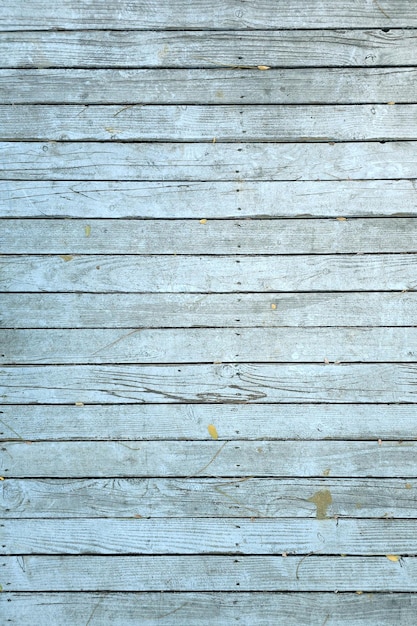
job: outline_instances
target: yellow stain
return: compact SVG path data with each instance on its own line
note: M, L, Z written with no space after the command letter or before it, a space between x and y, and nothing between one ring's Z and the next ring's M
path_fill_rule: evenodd
M60 259L61 257L65 262L69 262L69 261L73 260L73 256L71 255L60 255Z
M215 440L219 439L218 438L218 433L216 428L213 424L209 424L207 428L209 435Z
M205 224L207 223L207 219L201 219L200 218L199 223L204 225Z
M316 517L318 519L322 519L322 520L327 518L327 510L332 502L332 498L331 494L329 490L321 490L312 495L307 501L312 502L317 506Z
M91 233L91 227L90 225L86 225L85 228L85 235L86 237L90 237Z
M393 562L397 562L401 560L399 559L402 558L398 555L386 555L386 557L389 561Z

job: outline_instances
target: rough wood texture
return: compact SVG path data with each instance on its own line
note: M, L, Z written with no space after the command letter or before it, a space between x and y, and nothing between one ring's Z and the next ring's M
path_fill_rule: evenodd
M5 621L25 626L139 624L246 626L415 624L417 590L416 473L417 360L416 205L417 155L417 19L412 0L305 0L216 0L189 2L62 0L51 13L43 0L32 0L21 7L6 0L0 5L0 259L2 299L0 315L0 465L1 515L0 602Z
M33 441L40 440L188 440L212 440L207 428L209 424L215 424L219 440L257 440L302 439L311 440L333 439L340 440L351 439L386 440L393 439L416 440L416 423L417 409L414 405L352 404L346 405L306 404L246 405L227 405L181 404L161 405L129 405L41 406L28 406L2 405L0 415L0 439L5 440L16 439Z
M0 18L3 30L16 30L66 28L128 28L137 29L180 28L232 29L285 27L291 28L338 27L408 27L417 26L417 20L413 3L409 0L386 0L380 5L368 0L359 4L342 0L328 0L318 3L313 0L308 0L301 5L299 0L264 0L260 2L252 0L243 4L238 0L194 0L192 5L186 0L173 0L164 3L123 0L103 4L96 0L87 3L62 0L58 11L50 13L42 0L32 0L31 5L18 6L11 0L4 0L1 7Z
M245 477L232 479L192 478L181 479L157 478L50 479L7 479L1 482L2 497L0 501L1 512L4 518L38 519L49 518L132 518L137 521L140 517L201 518L315 518L317 514L316 493L330 492L332 501L328 503L327 512L328 517L371 518L414 518L417 504L417 481L412 479L314 478L273 479Z
M313 116L310 107L298 105L287 106L238 106L234 105L214 106L137 105L129 107L90 105L68 105L62 106L46 105L0 105L0 141L22 140L49 141L139 141L236 142L240 141L267 142L317 141L321 142L377 140L417 140L416 120L417 116L417 105L387 105L315 105Z
M376 441L366 442L338 441L267 441L185 442L132 441L128 442L38 442L28 443L24 441L6 443L2 445L4 453L0 467L1 474L7 478L42 477L103 477L194 477L215 476L236 478L252 476L277 477L320 477L328 475L339 477L377 477L381 478L398 477L417 478L415 459L417 442L380 442Z
M12 292L36 291L47 292L68 292L77 291L105 293L115 292L184 293L280 292L311 291L395 291L414 290L417 285L417 254L317 255L279 256L195 256L71 255L15 255L3 256L0 261L0 282L2 290ZM43 297L39 297L38 306L42 308ZM369 307L374 302L370 296Z
M3 246L8 253L25 254L124 254L211 254L307 254L332 254L381 252L386 253L417 252L417 218L382 218L353 219L340 221L336 219L329 220L239 220L146 220L74 220L44 219L4 220L0 222Z
M412 180L390 181L372 181L361 180L315 182L249 181L223 182L143 182L15 181L0 181L0 216L4 217L107 218L173 218L288 217L292 218L313 217L346 217L417 216L416 182Z
M307 557L255 556L240 557L210 556L160 556L156 557L112 556L27 556L3 557L0 561L5 591L88 591L103 590L136 591L223 591L356 591L360 586L363 591L417 591L417 565L415 557L403 557L400 562L392 562L385 557L331 557L311 555Z
M259 74L258 65L284 67L345 66L349 67L386 66L411 66L417 64L416 35L415 30L369 30L364 31L313 31L226 32L222 31L166 32L144 31L139 32L107 31L44 32L6 33L2 35L0 46L0 68L35 68L39 70L51 68L207 68L213 70L226 68L232 81L234 72L245 70L248 78L252 69ZM91 86L87 84L83 88L83 92L88 92ZM52 16L48 15L47 28L50 24ZM277 11L275 5L270 17ZM162 73L158 82L165 77ZM262 79L268 81L269 75ZM143 14L149 11L148 6Z
M0 364L72 364L129 363L133 364L158 363L269 362L314 362L323 363L324 359L334 362L415 362L417 358L417 328L327 328L240 329L197 329L131 330L125 331L106 329L50 330L0 330L0 342L2 349L0 356Z
M5 104L133 104L307 104L339 104L384 103L392 101L398 103L415 103L417 99L417 69L409 68L395 68L354 69L293 69L261 71L257 70L180 70L165 69L149 70L38 70L0 70L0 103ZM128 58L124 49L122 58Z
M115 626L137 626L139 620L151 626L211 626L214 619L217 623L230 624L238 621L243 626L270 626L271 614L277 626L316 626L325 622L332 626L391 626L395 624L412 624L417 610L417 601L415 595L374 593L358 594L353 592L340 594L324 593L222 593L114 593L1 593L0 604L4 617L21 626L52 623L58 626L85 626L89 618L91 624L111 624Z
M2 545L0 549L2 555L56 554L69 555L73 554L156 555L200 554L279 555L283 553L301 555L312 553L323 555L337 555L341 554L371 556L390 554L415 554L417 550L417 520L371 520L327 519L327 506L317 508L317 519L281 519L277 520L265 519L250 520L238 518L234 520L180 519L156 519L114 520L110 519L40 520L3 520L2 525Z
M212 143L213 135L207 144L143 143L136 144L109 142L56 143L51 140L43 143L31 142L0 142L0 179L5 180L56 180L117 181L121 180L164 181L233 181L237 182L259 180L271 181L376 179L385 180L392 179L417 178L417 142L377 142L321 144L317 143L236 143L230 144ZM82 107L76 107L79 113Z
M4 367L1 371L3 382L3 403L21 404L34 403L68 404L81 401L87 403L200 403L290 402L367 403L406 402L415 403L417 399L417 364L325 364L321 365L247 364L215 364L211 365L112 365L44 366Z
M244 294L137 294L125 293L122 298L116 294L91 294L85 293L51 294L3 294L1 300L2 307L0 323L3 328L131 328L240 327L282 327L303 326L307 327L374 326L417 326L417 292L393 293L300 293L293 294L279 293Z

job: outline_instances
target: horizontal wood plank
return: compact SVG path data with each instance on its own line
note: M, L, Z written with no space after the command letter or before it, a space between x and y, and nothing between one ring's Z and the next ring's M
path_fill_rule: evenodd
M0 105L0 140L65 141L144 141L217 142L260 141L272 142L313 141L413 140L417 139L416 121L417 117L417 105L388 105L315 105L313 115L310 107L301 105L245 106L228 105L220 106L185 105L177 106L137 105L129 107L90 105L15 105Z
M7 104L151 104L350 104L395 102L396 103L417 103L417 70L411 67L403 68L393 68L305 69L271 69L267 72L256 70L211 69L207 70L156 69L140 70L74 70L70 69L0 70L0 104ZM105 55L100 55L99 59L108 58L109 51L107 47ZM57 64L56 56L61 50L60 46L54 54L54 63ZM124 49L122 58L131 60ZM10 58L3 56L2 61ZM411 60L407 56L407 65Z
M387 554L417 554L417 520L381 520L327 519L327 509L318 505L318 519L256 519L217 520L195 519L129 519L21 520L2 520L2 542L0 553L6 555L54 554L59 555L85 554L110 555L188 555L197 554L280 555L284 553L291 555L314 553L322 555L383 556Z
M0 68L35 68L39 70L50 68L206 68L214 69L227 68L233 82L233 71L256 70L258 66L283 67L346 66L350 67L385 66L411 66L417 64L416 31L405 29L382 31L374 26L364 31L288 30L247 32L207 31L167 31L163 32L147 31L131 32L120 30L105 31L45 32L3 33L0 44ZM88 92L92 85L85 84L82 92ZM269 18L277 11L275 4ZM52 18L48 15L48 27ZM268 82L269 74L263 80Z
M403 557L400 562L392 562L385 557L326 557L311 555L307 557L255 556L239 557L213 556L161 556L157 557L89 556L18 556L1 558L3 586L6 591L84 591L107 590L132 591L213 591L218 590L241 591L354 591L360 588L366 591L417 591L417 565L415 557Z
M414 440L417 434L416 423L417 409L414 405L352 404L347 405L303 404L277 404L273 406L253 405L213 405L195 404L191 405L172 404L168 405L133 405L35 406L2 405L0 416L0 436L1 440L151 440L211 440L207 425L215 424L219 441L235 439L244 440L274 440L297 439L320 440L324 439L343 440L350 439L387 440L391 439Z
M277 592L251 593L204 592L168 593L137 592L125 593L26 593L2 593L0 597L0 607L6 619L11 619L21 626L31 626L35 623L52 623L58 626L85 626L92 613L97 623L110 623L115 626L136 626L140 620L151 626L211 626L214 618L218 624L230 624L238 621L243 626L269 626L272 614L276 626L314 626L318 623L322 624L331 616L331 626L373 626L377 623L381 626L391 626L395 623L412 624L417 608L417 597L412 594L379 593L375 594L300 592L282 593Z
M279 143L262 143L212 144L212 136L208 144L139 143L135 144L111 142L104 143L90 142L71 143L39 142L0 142L0 179L5 180L80 180L187 181L241 181L264 180L269 181L316 180L393 179L417 178L417 142L371 142L334 144L306 143L283 144Z
M415 403L417 399L417 364L325 364L321 365L247 364L180 365L162 365L6 366L2 368L3 390L2 399L3 403L29 404L34 403L69 404L77 402L93 403L228 403L260 402L265 403L288 402L367 403L406 402Z
M0 342L2 349L0 356L0 364L77 364L124 363L128 364L242 362L314 362L323 363L324 359L334 362L417 362L417 328L391 328L319 328L245 329L203 329L119 330L103 329L41 330L0 330Z
M319 255L273 256L192 256L72 255L15 255L3 256L0 261L0 283L2 290L10 292L39 291L44 292L66 292L79 291L103 293L121 292L178 293L288 292L299 291L397 291L412 290L416 289L417 254ZM42 308L42 297L38 304Z
M417 495L417 481L412 479L314 478L273 479L248 477L232 479L197 478L180 479L159 478L43 479L7 479L1 482L0 510L4 518L56 519L69 518L132 518L138 520L150 517L154 519L163 517L176 518L315 518L317 514L317 494L327 493L327 513L328 517L373 518L400 518L411 519L416 517Z
M403 477L417 478L415 459L417 442L387 442L379 443L375 440L370 442L336 441L265 441L261 443L252 441L200 442L169 441L93 442L86 441L66 442L34 442L29 444L24 441L3 443L2 448L4 452L0 467L1 476L16 478L67 477L79 478L90 477L197 477L212 476L235 477L259 476L274 477L320 477L327 474L336 477L376 477L380 478Z
M0 18L3 30L53 29L58 28L73 29L118 28L149 29L168 28L172 29L213 28L235 29L287 27L291 28L338 27L406 27L417 26L417 21L413 3L409 0L385 0L381 7L372 2L361 3L327 0L318 4L313 0L302 2L295 0L277 3L272 0L264 0L260 3L250 2L243 5L235 0L211 0L209 5L201 0L195 0L192 6L185 0L174 0L168 3L146 2L146 11L141 0L130 1L126 0L104 5L96 0L87 4L70 0L63 0L56 11L51 15L41 0L32 0L30 6L17 7L12 0L6 0L2 3Z
M131 328L242 327L295 327L382 326L417 326L417 292L398 293L317 293L283 294L277 293L255 294L133 294L125 293L122 298L116 294L92 294L74 293L62 294L32 293L2 294L0 323L3 328ZM26 287L33 290L33 284Z
M102 220L32 219L13 219L0 221L3 253L22 254L56 254L60 255L83 254L210 254L306 254L381 253L417 252L417 218L356 218L340 221L335 219L294 220L174 220Z
M346 216L350 217L417 216L416 184L414 180L389 181L379 180L308 182L297 181L289 182L276 181L196 182L140 182L18 181L0 181L0 216L4 217L105 218L179 218L286 217L297 218Z

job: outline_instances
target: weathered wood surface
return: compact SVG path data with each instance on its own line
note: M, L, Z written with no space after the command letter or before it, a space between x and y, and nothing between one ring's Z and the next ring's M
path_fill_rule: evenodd
M2 403L41 403L62 404L79 402L92 403L190 403L257 402L265 403L286 402L371 403L409 402L414 404L417 400L417 364L339 364L289 365L275 364L151 365L18 366L3 367L1 371L3 383Z
M32 0L31 5L18 6L11 0L5 0L1 5L0 22L3 30L53 29L57 28L76 29L105 28L157 29L161 28L180 29L189 28L223 29L268 28L284 27L291 28L338 27L408 27L417 26L417 20L413 3L409 0L384 0L383 6L369 1L359 4L351 1L333 0L318 3L313 0L309 0L300 5L299 0L280 1L268 0L246 2L242 4L239 0L212 0L208 3L202 0L195 0L191 6L186 0L173 0L169 3L145 2L141 0L112 2L105 5L95 0L87 4L70 0L62 0L57 11L51 14L42 0Z
M21 624L220 624L373 624L414 623L417 586L416 483L417 300L415 231L417 162L416 15L410 0L351 2L252 1L144 3L138 0L109 3L62 1L51 16L39 0L18 8L7 0L0 7L0 203L2 303L1 319L0 506L3 515L0 568L6 621Z
M55 180L118 181L122 180L177 181L243 181L264 180L269 181L378 179L383 180L417 178L417 142L380 142L323 143L248 143L212 144L212 136L208 145L187 143L128 143L106 142L57 143L53 141L42 142L0 142L0 179L5 180ZM82 107L76 107L79 113Z
M182 329L140 330L83 329L61 330L56 329L20 330L0 330L0 364L98 364L102 363L127 364L242 362L314 362L323 363L324 359L334 362L415 362L417 358L417 328L401 327L385 328L316 328L234 329Z
M134 477L200 477L209 476L232 477L321 477L327 475L338 477L417 478L415 459L417 442L389 441L380 443L376 440L367 442L359 441L247 441L206 442L167 441L162 444L157 441L140 441L120 442L108 441L38 442L28 443L24 441L2 443L1 476L16 478L69 477L79 478Z
M162 404L158 405L133 405L35 406L2 405L0 415L0 440L156 440L212 440L207 427L215 423L219 440L278 440L282 439L329 440L361 439L366 440L388 439L416 440L416 427L417 407L413 405L385 404L351 404L347 405L303 404L247 405Z
M417 610L416 596L412 594L378 593L359 594L355 592L342 594L310 592L273 593L231 593L223 592L151 593L109 593L34 593L1 593L0 605L5 618L20 626L29 626L52 623L58 626L85 626L89 618L92 625L109 624L116 626L136 626L140 620L151 626L211 626L214 620L218 623L230 624L237 621L243 626L270 626L272 615L275 625L296 626L316 626L325 622L330 626L391 626L395 624L412 624Z
M372 217L417 216L417 187L414 180L369 181L361 180L315 182L251 181L221 182L137 182L21 181L0 181L0 213L1 217L107 218L172 218L289 217L293 218L312 217Z
M270 70L266 72L256 70L174 70L170 69L142 70L74 70L70 69L0 70L0 103L5 104L130 104L134 103L149 104L339 104L384 103L415 103L417 99L417 70L411 67L395 68L369 68L343 69L338 68ZM123 58L128 58L124 49Z
M118 292L183 293L277 292L318 291L338 292L342 291L395 291L414 290L417 285L417 254L389 254L249 256L192 256L84 255L62 255L15 255L3 256L0 260L0 284L3 291L16 292L32 291L51 292L69 292L78 291L104 293ZM369 306L372 306L374 296L370 296ZM42 308L42 296L38 304Z
M57 554L138 555L218 554L261 555L302 554L338 555L383 556L387 554L415 554L417 550L417 520L381 520L327 519L327 507L318 506L318 519L262 519L252 520L238 518L234 520L176 519L172 518L123 520L104 519L44 520L2 520L2 542L0 553L4 555Z
M294 105L287 107L282 105L270 106L235 105L213 106L191 105L164 105L135 105L130 107L90 105L18 105L14 106L0 105L0 141L22 140L47 141L178 141L200 142L221 141L236 142L241 141L264 142L320 141L417 140L417 105L376 105L318 105L314 107L314 116L309 106Z
M417 252L417 218L355 218L342 220L332 219L294 220L279 219L269 220L197 220L96 220L40 219L4 220L0 222L2 251L19 254L121 254L224 254L332 254L382 252L386 253Z
M100 590L118 591L250 591L355 591L359 588L366 591L416 591L417 561L412 557L403 557L400 562L392 562L385 557L336 557L311 555L307 557L257 556L140 556L30 556L1 557L3 588L7 591L92 591Z
M396 518L414 519L417 503L417 481L412 479L365 478L259 478L249 477L230 479L196 478L155 478L49 479L7 479L1 482L0 510L4 518L38 519L81 518L142 518L197 518L315 518L317 514L317 493L330 492L332 502L328 497L327 513L328 517L369 518Z
M212 70L227 68L233 81L233 70L240 72L254 69L259 73L258 66L279 67L364 67L383 66L387 67L412 66L417 64L416 35L414 30L392 30L368 29L364 31L289 30L246 32L209 31L205 30L182 32L169 31L161 32L150 31L130 32L119 30L103 31L45 32L3 33L0 44L0 67L5 68L166 68L208 68ZM64 102L65 94L61 94L60 102ZM161 73L158 82L166 77ZM84 85L84 90L89 90L90 85ZM271 15L277 11L275 5ZM262 80L269 81L269 75Z
M244 294L136 294L126 293L122 296L115 294L70 293L66 294L44 293L2 294L0 323L3 328L131 328L242 327L280 327L303 326L307 327L374 326L417 326L417 293L387 293L309 293L283 294L278 293ZM33 289L33 285L28 284L27 288Z

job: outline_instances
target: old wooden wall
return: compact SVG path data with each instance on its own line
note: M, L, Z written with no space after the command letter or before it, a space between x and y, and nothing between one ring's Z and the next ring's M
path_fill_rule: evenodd
M0 606L2 623L23 626L165 625L176 626L415 625L417 610L417 185L417 11L413 0L172 0L165 2L130 0L63 0L55 5L43 0L3 0L0 6L0 58L1 398L0 429L1 445Z

